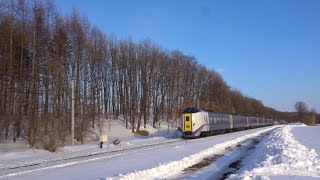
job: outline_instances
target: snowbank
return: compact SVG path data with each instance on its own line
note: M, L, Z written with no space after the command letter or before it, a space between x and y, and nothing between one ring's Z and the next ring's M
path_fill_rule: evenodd
M259 144L255 150L250 156L245 159L245 165L239 170L237 175L232 175L231 179L273 179L291 179L292 177L309 178L320 178L320 162L317 154L314 149L309 149L297 141L294 137L291 131L296 126L292 126L288 125L290 126L285 126L276 130L263 142Z

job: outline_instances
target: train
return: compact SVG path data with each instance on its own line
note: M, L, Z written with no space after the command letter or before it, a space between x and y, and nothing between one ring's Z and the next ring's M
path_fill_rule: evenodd
M261 127L270 126L274 124L272 119L244 116L236 114L233 115L210 111L203 110L196 108L186 108L182 113L182 128L183 138L194 138L207 136L244 130Z

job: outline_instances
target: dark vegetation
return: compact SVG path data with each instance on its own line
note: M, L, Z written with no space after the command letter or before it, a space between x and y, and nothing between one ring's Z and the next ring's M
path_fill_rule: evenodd
M184 54L178 50L169 51L149 40L134 43L130 38L118 40L115 36L105 34L95 26L90 24L87 17L82 16L74 9L69 15L63 16L57 12L53 0L0 0L0 141L10 138L15 141L20 137L26 139L31 147L40 147L53 151L64 144L71 131L71 79L75 79L75 138L83 143L85 135L89 127L100 126L100 114L104 113L107 119L122 116L126 127L134 132L139 130L148 123L155 127L161 122L166 121L168 126L177 127L182 110L187 107L195 107L228 113L232 113L269 118L291 120L290 114L279 112L269 107L264 106L261 101L244 95L240 92L230 88L218 73L199 64L195 57Z
M113 145L117 146L122 142L118 139L114 139L112 142Z
M137 130L135 133L140 135L147 136L149 135L149 132L146 130Z

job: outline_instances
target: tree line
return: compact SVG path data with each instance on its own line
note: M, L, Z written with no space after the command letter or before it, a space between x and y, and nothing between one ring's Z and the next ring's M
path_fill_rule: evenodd
M183 109L187 107L195 107L228 113L263 117L268 118L282 118L283 114L271 108L264 106L262 102L254 98L246 96L240 92L229 87L220 74L198 63L197 59L178 50L168 50L148 39L136 43L130 38L118 39L113 35L106 35L97 27L91 24L86 16L81 16L75 8L69 15L63 16L58 12L52 0L0 0L0 140L12 138L13 141L22 136L26 139L31 147L35 146L40 142L45 147L65 141L71 130L71 81L74 80L75 88L75 138L83 142L85 134L90 127L100 126L100 115L104 114L107 119L121 117L126 127L133 132L149 124L156 128L161 122L167 122L168 126L175 127L180 123L179 118Z

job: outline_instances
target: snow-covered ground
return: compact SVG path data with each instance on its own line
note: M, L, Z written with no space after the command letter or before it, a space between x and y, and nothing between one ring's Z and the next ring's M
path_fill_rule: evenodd
M317 138L320 134L320 126L311 127L300 125L286 125L261 128L192 140L183 140L179 138L172 138L176 136L174 131L168 134L166 129L152 131L149 137L133 135L129 130L113 128L114 132L109 133L109 139L118 138L122 141L118 147L107 142L102 149L98 149L98 141L91 141L84 145L67 146L55 154L40 150L31 150L21 144L0 144L0 179L127 179L214 179L218 178L243 179L305 179L320 178L320 162L318 154L320 153L320 142Z
M237 179L279 179L320 179L320 160L318 155L320 152L320 142L318 138L320 134L320 127L318 126L310 127L301 125L295 126L289 126L291 125L276 129L268 138L261 142L250 156L246 157L244 165L237 173L238 174L231 176Z

